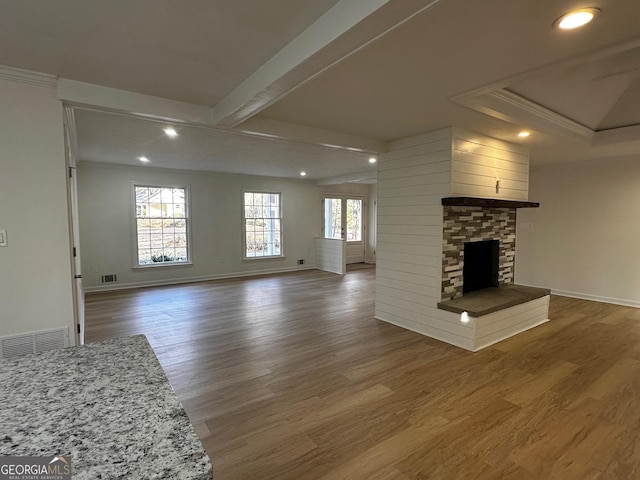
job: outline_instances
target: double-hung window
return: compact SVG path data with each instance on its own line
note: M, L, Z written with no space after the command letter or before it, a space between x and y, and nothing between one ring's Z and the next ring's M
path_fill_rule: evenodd
M255 192L245 191L243 195L244 246L244 258L248 259L283 256L282 241L282 219L281 194L270 192Z
M188 216L188 191L186 187L171 187L140 185L134 185L135 209L136 257L135 261L137 266L153 266L190 263Z

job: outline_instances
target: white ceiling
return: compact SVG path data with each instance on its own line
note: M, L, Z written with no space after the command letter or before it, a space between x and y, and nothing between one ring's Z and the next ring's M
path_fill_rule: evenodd
M385 142L453 125L505 140L530 145L532 164L637 155L640 150L640 4L637 0L485 0L481 2L465 0L281 0L263 1L91 0L0 0L0 64L51 74L65 79L118 89L91 92L71 81L61 98L75 108L80 160L135 164L139 155L147 155L155 166L291 177L305 169L312 180L371 181L373 168L366 161L370 154L385 151ZM603 10L597 21L578 31L560 32L550 26L565 11L588 6ZM162 136L161 127L176 124L181 135L172 141ZM532 136L523 141L515 135L522 128L532 129Z
M77 130L80 141L80 158L87 160L120 164L138 165L137 156L146 156L151 162L147 164L155 167L285 177L299 176L300 171L307 170L314 180L341 175L347 176L347 180L370 183L375 179L377 172L376 166L367 163L371 155L339 149L330 149L317 145L277 139L265 139L257 136L199 126L179 125L175 127L179 135L175 140L167 137L162 130L168 126L167 122L151 121L136 117L83 110L78 110L76 114Z
M308 1L290 0L248 1L228 0L54 0L1 0L0 5L0 63L7 65L53 74L65 78L196 104L213 106L336 3L338 0L318 0Z

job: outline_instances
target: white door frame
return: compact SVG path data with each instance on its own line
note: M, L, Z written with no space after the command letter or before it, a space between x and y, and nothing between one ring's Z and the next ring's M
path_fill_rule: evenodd
M75 120L73 110L65 105L64 112L65 150L67 173L67 185L68 207L70 222L70 239L72 251L72 272L75 330L76 345L83 345L85 336L84 301L84 294L82 284L79 232L79 223L76 168L77 167L76 154L77 150L76 141Z

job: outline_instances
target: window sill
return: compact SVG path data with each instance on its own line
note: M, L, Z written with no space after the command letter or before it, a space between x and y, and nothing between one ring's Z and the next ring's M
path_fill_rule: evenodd
M152 268L150 269L157 268L168 268L184 266L193 266L193 263L189 261L190 262L161 262L143 265L135 265L131 268L134 270L142 270Z
M273 256L263 256L247 257L243 257L242 261L247 261L266 260L275 260L284 259L287 257L284 255L275 255Z

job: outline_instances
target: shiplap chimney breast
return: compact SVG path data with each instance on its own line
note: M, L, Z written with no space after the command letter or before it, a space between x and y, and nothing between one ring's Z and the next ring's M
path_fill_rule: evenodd
M441 300L443 243L443 214L441 198L459 196L528 201L529 154L528 148L480 135L455 127L443 129L390 143L389 152L380 156L378 176L378 213L376 303L376 318L470 350L478 349L475 318L465 324L460 321L460 315L438 309L436 304Z

